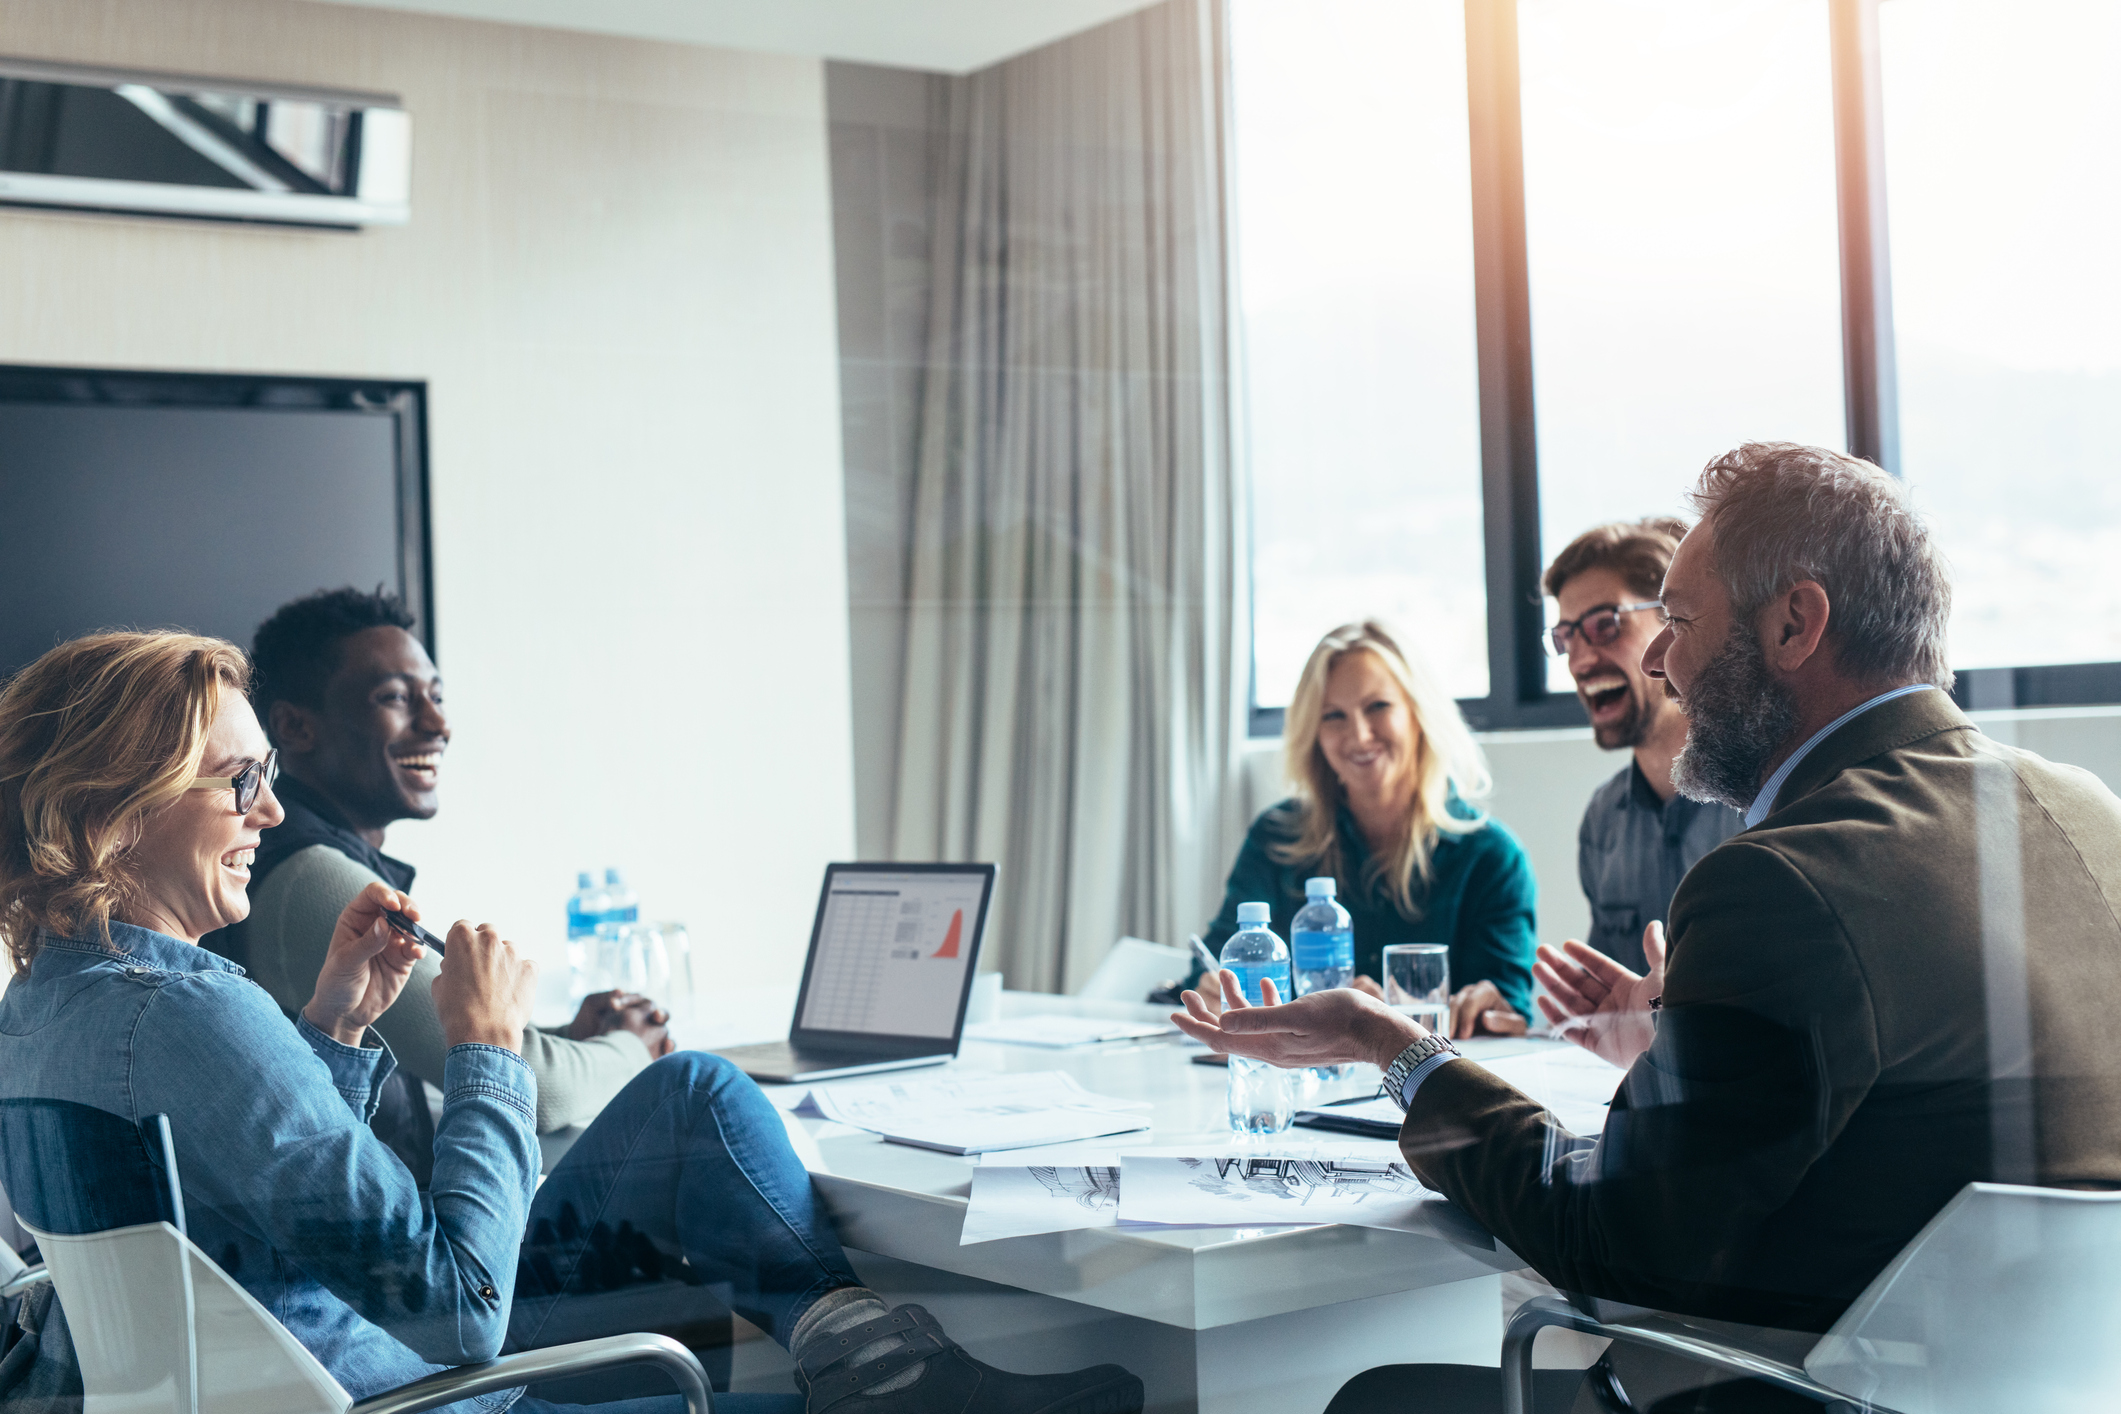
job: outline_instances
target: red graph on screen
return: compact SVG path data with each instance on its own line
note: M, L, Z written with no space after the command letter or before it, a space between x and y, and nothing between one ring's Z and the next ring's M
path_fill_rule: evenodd
M954 911L942 945L936 953L929 955L935 959L953 959L959 957L962 931L963 914L961 909Z

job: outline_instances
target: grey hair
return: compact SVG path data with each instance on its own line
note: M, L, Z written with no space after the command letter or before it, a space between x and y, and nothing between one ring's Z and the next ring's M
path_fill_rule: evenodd
M1738 622L1749 622L1770 601L1804 579L1823 586L1831 605L1827 638L1841 672L1861 682L1895 685L1922 682L1949 689L1953 679L1945 653L1952 591L1946 564L1899 481L1869 461L1821 448L1783 442L1746 443L1708 463L1688 499L1704 522L1714 520L1715 566Z

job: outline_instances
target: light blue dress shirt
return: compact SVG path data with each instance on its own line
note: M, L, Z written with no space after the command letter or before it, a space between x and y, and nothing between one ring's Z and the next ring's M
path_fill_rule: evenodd
M1913 684L1884 692L1850 709L1816 732L1770 775L1744 816L1744 828L1754 828L1771 812L1781 789L1795 769L1822 740L1856 717L1888 701L1924 690L1936 690L1932 684Z

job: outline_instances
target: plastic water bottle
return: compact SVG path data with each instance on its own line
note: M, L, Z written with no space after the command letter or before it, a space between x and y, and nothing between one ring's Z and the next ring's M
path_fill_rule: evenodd
M1354 975L1354 945L1351 916L1336 901L1336 882L1331 876L1306 879L1307 905L1296 913L1290 925L1296 996L1319 990L1350 986Z
M1336 881L1331 876L1306 879L1306 904L1291 921L1291 941L1295 994L1301 996L1320 990L1351 985L1354 974L1354 948L1350 914L1336 902ZM1306 1074L1314 1084L1351 1077L1353 1065L1310 1067Z
M609 925L614 929L637 922L639 914L639 895L625 883L619 870L615 867L605 869L605 892L608 900L603 913L602 925Z
M1219 964L1234 974L1246 1001L1256 1005L1264 1003L1263 982L1271 977L1281 1000L1290 999L1290 965L1288 947L1267 927L1272 912L1265 902L1246 902L1238 906L1239 930L1224 944ZM1241 1135L1270 1135L1284 1132L1293 1121L1294 1104L1289 1072L1264 1062L1233 1055L1228 1060L1227 1108L1231 1130Z
M596 967L599 985L637 993L645 991L648 985L645 961L629 943L629 934L639 916L638 894L626 884L616 867L605 869L604 907L596 929Z
M596 934L609 900L606 894L595 885L590 871L580 871L578 875L578 886L567 902L566 952L569 974L570 998L579 999L593 990L595 963Z

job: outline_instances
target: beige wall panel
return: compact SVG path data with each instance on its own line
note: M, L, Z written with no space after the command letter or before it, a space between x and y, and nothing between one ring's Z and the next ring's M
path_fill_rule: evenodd
M489 917L559 967L564 899L580 866L626 866L650 916L687 919L708 976L736 983L792 979L800 965L821 864L853 851L846 599L827 149L821 66L815 61L275 0L0 0L0 51L18 56L397 92L415 118L411 225L350 235L0 210L0 362L413 377L429 383L437 627L455 731L438 820L394 827L386 846L420 866L419 896L432 915Z

